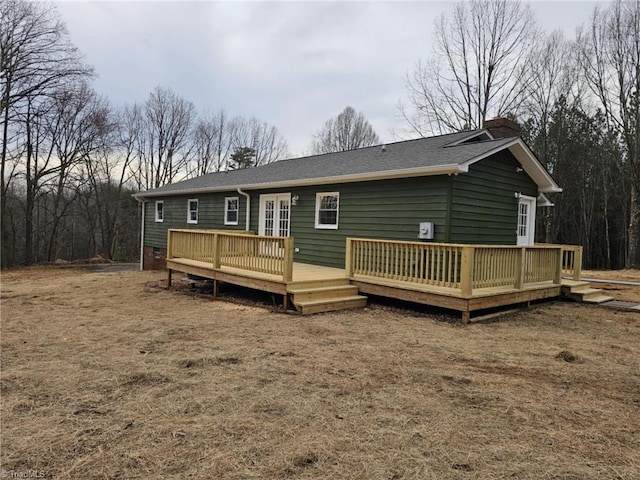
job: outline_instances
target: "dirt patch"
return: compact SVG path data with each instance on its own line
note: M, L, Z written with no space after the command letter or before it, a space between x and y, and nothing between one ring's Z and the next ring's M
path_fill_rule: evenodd
M546 303L505 315L497 321L461 327L457 316L418 307L372 303L365 309L304 317L274 309L271 297L249 291L218 301L184 283L172 292L155 287L164 276L158 272L116 272L97 275L78 268L15 270L2 275L1 326L2 470L15 472L38 471L55 478L159 478L286 479L383 478L391 479L540 478L542 464L546 478L640 478L640 358L640 315L563 301Z

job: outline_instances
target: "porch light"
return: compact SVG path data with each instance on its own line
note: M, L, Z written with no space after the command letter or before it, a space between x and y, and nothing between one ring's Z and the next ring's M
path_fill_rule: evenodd
M299 201L299 197L298 195L294 195L291 199L291 203L293 206L297 205L298 199Z

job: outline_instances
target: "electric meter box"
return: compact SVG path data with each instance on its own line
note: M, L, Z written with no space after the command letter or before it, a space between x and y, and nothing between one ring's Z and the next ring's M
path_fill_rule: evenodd
M433 222L421 222L419 225L419 233L418 238L424 240L432 240L434 237L434 226Z

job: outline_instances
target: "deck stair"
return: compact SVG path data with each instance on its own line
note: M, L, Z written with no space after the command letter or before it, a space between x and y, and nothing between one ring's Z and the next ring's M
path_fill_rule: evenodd
M590 283L585 281L577 281L562 279L562 293L567 297L579 302L585 303L598 304L613 300L613 297L606 295L602 289L591 288Z
M353 308L360 308L366 306L367 300L366 296L359 295L358 287L350 284L348 278L343 280L335 280L328 284L325 282L321 284L312 283L302 284L298 284L293 287L288 289L293 304L300 313L304 315Z

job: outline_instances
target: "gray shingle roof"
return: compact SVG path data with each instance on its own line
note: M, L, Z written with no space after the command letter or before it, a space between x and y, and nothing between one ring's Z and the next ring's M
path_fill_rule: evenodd
M501 148L513 141L513 138L480 141L456 144L466 138L476 136L485 131L476 130L405 141L348 151L283 160L258 167L226 172L212 173L139 193L135 197L149 197L200 192L227 191L239 188L250 190L264 187L309 184L326 184L334 182L354 181L361 176L374 175L378 178L401 176L403 171L409 172L416 169L424 169L423 175L442 173L449 167L454 171L461 165Z

